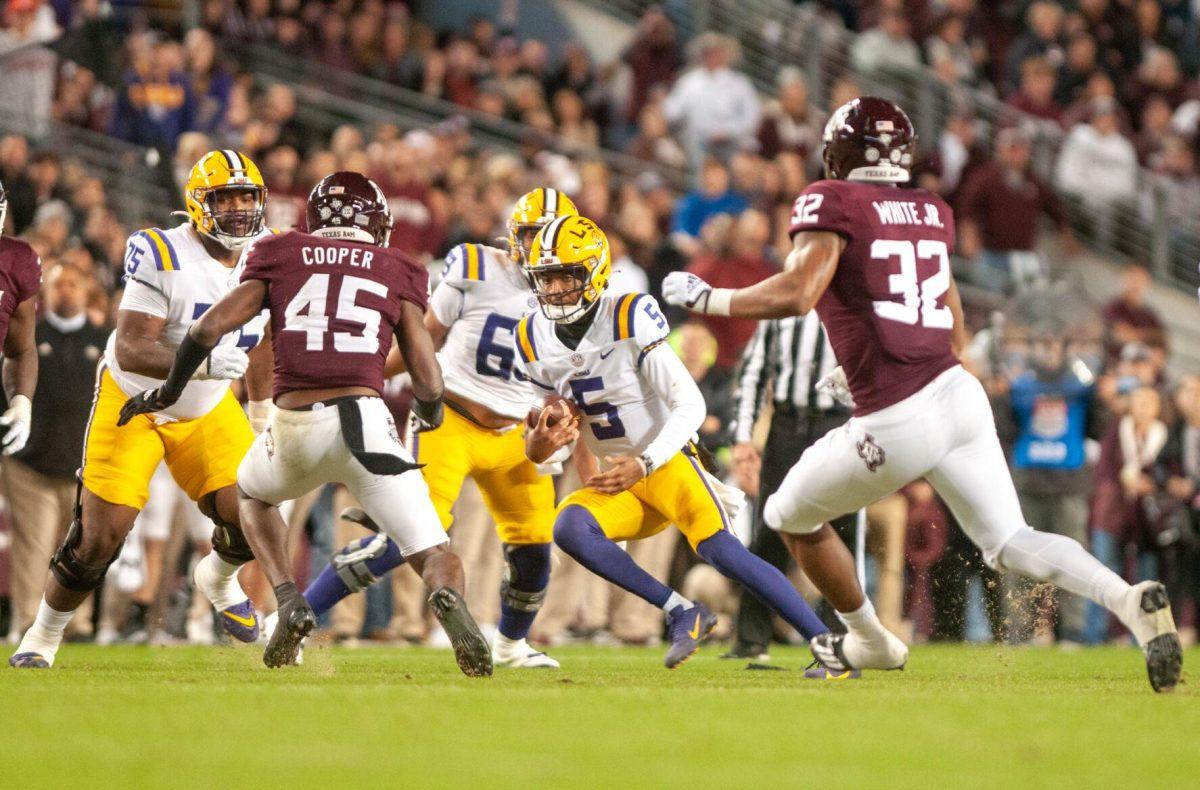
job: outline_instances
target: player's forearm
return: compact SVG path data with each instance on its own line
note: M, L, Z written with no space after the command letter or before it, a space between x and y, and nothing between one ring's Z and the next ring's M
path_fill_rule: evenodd
M270 327L268 326L264 337L257 346L248 353L249 363L244 378L247 392L247 396L250 401L260 401L269 400L272 396L274 359L273 354L273 349L270 338Z
M35 348L32 344L11 355L5 354L3 370L3 382L4 392L8 402L12 404L14 397L21 396L32 399L36 388L38 373L38 355Z
M174 361L176 350L165 345L155 338L124 334L118 329L116 344L117 363L123 371L160 380L166 378Z
M661 346L645 356L642 365L642 373L654 391L667 403L670 415L660 432L645 449L644 455L648 457L653 468L658 468L686 446L703 424L707 410L701 393L682 362L669 347Z

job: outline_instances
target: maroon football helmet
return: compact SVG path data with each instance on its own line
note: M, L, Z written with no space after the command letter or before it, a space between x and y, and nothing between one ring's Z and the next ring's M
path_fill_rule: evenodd
M823 137L823 155L827 178L892 183L908 182L915 159L916 134L908 115L896 103L877 97L858 97L844 104L833 113L826 125Z
M386 246L392 229L393 221L386 198L376 183L360 173L349 171L337 171L323 178L311 191L307 202L306 219L308 232L322 231L321 235L337 238L351 239Z

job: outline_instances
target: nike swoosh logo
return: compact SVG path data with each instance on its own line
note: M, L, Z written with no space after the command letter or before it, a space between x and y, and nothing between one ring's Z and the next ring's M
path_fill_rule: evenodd
M699 614L697 614L694 626L692 630L688 631L689 636L693 639L698 639L700 634L700 626L701 618Z
M221 614L238 623L248 628L253 628L256 624L255 616L244 617L234 614L228 611L222 611Z
M601 352L600 357L602 360L605 359L612 354L615 349L611 349L607 352Z

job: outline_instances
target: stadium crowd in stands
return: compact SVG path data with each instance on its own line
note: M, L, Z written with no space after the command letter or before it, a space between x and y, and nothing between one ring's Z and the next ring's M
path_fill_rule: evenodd
M100 0L75 3L7 0L0 34L0 64L22 65L0 90L36 115L157 151L159 163L145 171L177 201L186 170L210 148L237 148L259 163L269 188L268 225L295 227L310 185L334 169L359 170L382 184L397 222L391 242L423 257L435 273L442 255L460 241L496 243L515 197L535 185L556 185L607 231L615 257L614 289L655 291L667 272L689 267L718 287L736 287L759 281L782 265L793 196L820 174L820 139L826 111L860 92L853 72L833 84L825 107L814 106L803 71L784 67L771 94L763 96L738 68L738 42L710 32L685 42L669 12L650 6L615 62L596 62L584 46L528 39L502 19L478 18L459 30L434 30L400 2L377 0L203 0L190 30L143 14L119 14ZM859 33L848 54L859 75L928 66L944 84L986 90L1013 108L1011 122L990 141L982 139L969 101L958 100L939 138L927 143L917 180L945 196L957 210L963 268L990 306L1008 298L1002 323L974 310L976 338L967 362L988 385L1031 524L1079 538L1113 567L1133 576L1164 578L1186 623L1196 623L1200 582L1200 375L1168 376L1170 341L1162 320L1145 301L1150 279L1136 257L1126 270L1120 295L1108 305L1092 305L1055 279L1062 273L1038 252L1049 223L1069 255L1089 210L1145 212L1142 167L1153 173L1183 217L1200 218L1200 80L1196 13L1187 1L1081 0L1077 3L890 0L862 3L827 0L816 4ZM44 128L0 119L0 175L10 198L7 233L23 236L41 253L48 283L78 279L83 312L94 327L111 328L121 282L125 238L133 229L166 221L167 205L153 215L129 203L81 160L41 143ZM981 627L963 612L979 598L989 599L994 638L1106 642L1110 624L1074 600L1051 601L987 570L927 485L918 482L904 492L906 613L915 639L979 637ZM275 48L451 103L462 111L427 129L385 123L314 128L302 121L297 87L262 82L239 64L239 51L252 46ZM648 643L660 638L660 616L563 560L534 636L551 642L579 635ZM710 400L706 442L728 447L732 381L755 322L677 317L680 351ZM420 640L428 633L416 578L405 570L392 583L336 610L332 627L339 637L378 635ZM491 591L502 567L481 507L468 494L455 529L474 590ZM331 492L299 514L315 567L355 533L332 517ZM689 554L672 531L634 548L641 565L661 576L688 574ZM522 123L527 135L514 152L478 145L471 137L474 112ZM689 588L728 615L737 608L724 584L697 568ZM1045 179L1031 167L1031 139L1047 132L1062 138L1055 166ZM167 563L156 612L187 605L176 564ZM616 149L653 164L636 175L622 175L594 151ZM99 624L116 632L124 614L109 607ZM26 494L5 475L9 503ZM687 172L688 189L671 179Z

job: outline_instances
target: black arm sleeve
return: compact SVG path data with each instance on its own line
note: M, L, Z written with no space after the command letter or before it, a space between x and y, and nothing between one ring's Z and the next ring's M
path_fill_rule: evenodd
M195 340L189 331L185 336L178 349L170 371L161 388L162 393L176 399L182 394L184 388L195 372L209 355L214 346L206 346Z

